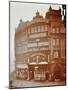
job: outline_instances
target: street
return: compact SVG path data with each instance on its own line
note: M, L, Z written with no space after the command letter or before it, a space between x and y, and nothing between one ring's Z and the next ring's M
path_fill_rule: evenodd
M32 81L20 80L16 80L13 82L13 86L17 88L18 86L18 88L21 87L32 87L45 86L52 86L61 85L65 85L65 82L64 81L60 82L62 81L49 82L50 81L43 82L39 82L31 80Z

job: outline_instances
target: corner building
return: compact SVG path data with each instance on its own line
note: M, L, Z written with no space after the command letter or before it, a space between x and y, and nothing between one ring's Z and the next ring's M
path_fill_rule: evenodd
M64 25L62 18L61 11L61 9L57 10L52 9L52 7L50 7L48 11L45 16L46 17L41 16L39 12L37 10L36 14L31 21L22 22L24 21L20 20L20 22L16 30L15 37L15 54L16 58L15 65L16 74L16 78L22 79L33 80L31 79L36 80L51 80L52 78L54 79L56 78L57 80L60 76L60 78L64 78L65 74L65 31L66 33Z

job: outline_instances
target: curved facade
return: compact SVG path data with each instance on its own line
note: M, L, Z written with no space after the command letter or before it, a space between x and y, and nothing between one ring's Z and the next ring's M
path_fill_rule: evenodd
M43 80L50 79L50 78L54 72L50 72L55 70L51 70L48 68L51 68L52 64L51 66L52 62L54 64L59 63L57 64L61 63L62 64L63 62L63 68L65 65L65 31L66 33L65 29L64 24L62 20L61 10L59 7L59 10L55 10L50 7L48 12L46 14L44 19L43 15L42 17L38 11L36 13L36 17L35 15L31 21L27 21L23 23L21 19L20 22L20 23L18 27L17 28L15 35L15 48L16 64L16 74L17 78L21 78L31 80L29 79L39 80ZM65 72L66 71L63 71L63 75ZM26 74L23 73L27 72L26 73Z

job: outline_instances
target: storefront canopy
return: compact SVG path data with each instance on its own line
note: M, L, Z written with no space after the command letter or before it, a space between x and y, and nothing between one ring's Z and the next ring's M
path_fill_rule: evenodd
M39 64L48 64L48 62L39 62Z
M28 65L26 64L17 64L17 68L24 68L22 69L27 68L28 68Z
M48 62L41 62L35 63L37 62L31 62L30 65L42 64L48 64Z
M35 62L31 62L30 65L34 65L38 63Z

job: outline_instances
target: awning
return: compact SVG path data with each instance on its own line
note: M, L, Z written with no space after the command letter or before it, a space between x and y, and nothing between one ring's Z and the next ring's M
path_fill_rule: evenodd
M27 68L28 68L28 65L26 64L17 64L17 68L24 68L22 69Z
M35 62L33 62L28 64L33 65L38 64Z
M28 64L32 65L41 64L48 64L48 62L41 62L35 63L37 62L32 62Z
M48 64L48 62L40 62L37 64Z

